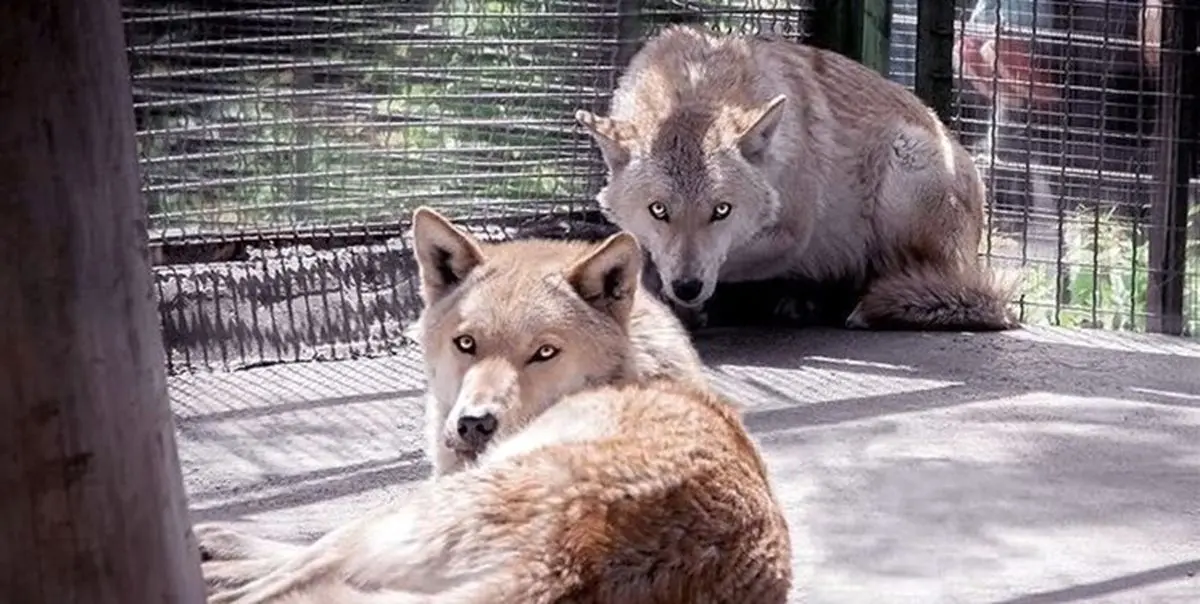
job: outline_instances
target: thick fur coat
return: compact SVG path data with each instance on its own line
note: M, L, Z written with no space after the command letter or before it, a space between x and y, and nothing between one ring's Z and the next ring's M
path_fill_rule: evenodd
M622 232L599 244L522 242L482 246L435 214L421 210L414 227L426 306L421 320L425 361L436 393L459 418L493 417L487 435L463 447L466 459L457 470L423 482L401 500L368 512L307 546L270 541L213 524L197 526L211 604L679 604L785 604L793 580L789 529L757 447L747 433L735 406L706 388L697 355L673 316L637 290L642 255L633 237Z
M986 188L970 156L926 106L908 90L843 55L780 39L718 35L691 27L670 26L643 45L620 78L607 117L580 110L575 117L596 140L608 169L608 184L597 194L600 206L617 226L635 235L657 265L665 295L681 308L701 309L712 296L718 283L792 278L817 283L852 283L861 298L845 321L852 327L1003 330L1017 325L1008 307L1009 289L1001 287L978 258Z

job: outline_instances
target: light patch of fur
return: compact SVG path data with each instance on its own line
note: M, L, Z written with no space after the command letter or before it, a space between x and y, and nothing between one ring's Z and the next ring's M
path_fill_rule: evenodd
M699 307L712 295L717 282L754 281L789 277L825 281L851 279L870 292L872 279L909 279L910 286L886 289L918 297L902 300L904 308L927 307L928 313L871 303L862 305L855 321L870 327L916 321L915 326L935 315L966 329L1004 329L1016 326L1005 291L992 286L976 253L983 226L984 185L967 151L913 93L843 55L781 39L718 35L692 27L670 26L644 44L619 79L607 117L580 110L575 116L600 146L610 176L597 201L615 224L634 235L653 257L667 297L683 307ZM692 279L703 281L702 295L690 302L678 299L669 284ZM655 201L668 207L669 220L657 220L647 209ZM722 202L733 205L727 219L713 221L713 209ZM946 303L970 302L947 314L938 310ZM781 96L785 99L773 114L771 107ZM911 279L932 278L918 286ZM972 290L967 298L953 293Z
M463 469L479 452L457 441L456 426L460 414L489 412L499 419L498 437L503 437L565 395L593 386L664 377L704 384L704 369L686 331L669 309L641 288L642 253L633 236L619 233L598 244L573 241L529 239L485 245L432 211L420 208L414 218L413 239L420 270L425 308L414 329L423 351L429 389L426 408L427 449L436 477ZM531 362L532 355L545 344L559 349L557 356L547 362ZM470 335L478 352L465 355L453 345L455 337Z
M223 577L236 587L214 586L210 604L368 604L423 602L443 604L481 604L493 602L671 604L678 602L784 604L792 583L791 547L787 524L770 485L763 460L733 407L713 393L665 379L633 384L601 387L567 396L488 449L474 466L420 485L402 501L387 505L335 530L266 573L245 577Z

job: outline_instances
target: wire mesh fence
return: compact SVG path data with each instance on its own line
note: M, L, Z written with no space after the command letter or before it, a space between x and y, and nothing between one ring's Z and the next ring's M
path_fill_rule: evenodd
M515 220L577 215L589 205L603 174L588 137L574 126L575 109L603 110L624 61L646 35L667 23L697 23L722 31L769 32L803 40L812 12L807 4L777 0L732 0L701 2L427 0L416 2L375 1L127 0L124 7L151 241L158 255L157 284L170 369L183 370L387 352L405 344L402 328L417 310L412 259L404 248L403 227L415 205L428 204L479 226L483 237L509 237Z
M455 206L496 213L570 211L589 198L601 175L590 153L590 144L572 124L575 108L601 109L614 83L617 70L645 28L668 22L693 21L723 29L802 31L804 10L781 0L743 0L689 3L659 2L648 6L611 0L571 1L422 0L417 2L301 0L269 3L249 0L129 0L125 9L152 234L175 239L256 235L276 230L395 225L415 203Z
M402 330L417 311L415 268L402 234L413 206L427 203L469 223L484 237L507 237L533 223L554 226L561 217L597 222L592 197L602 183L603 168L589 138L572 121L576 108L603 111L622 67L644 38L668 23L696 23L722 31L777 34L810 42L831 2L773 0L510 0L444 0L337 2L330 0L125 0L125 14L145 193L168 360L173 371L385 353L407 344ZM1183 118L1196 99L1178 58L1195 52L1197 18L1172 4L1137 0L973 0L957 2L950 123L977 157L991 193L985 254L1029 269L1020 308L1025 321L1145 329L1164 317L1162 291L1184 289L1177 315L1193 333L1200 332L1200 259L1183 289L1178 238L1191 220L1186 253L1200 256L1200 203L1191 201L1191 218L1175 216L1178 185L1196 172L1183 142L1195 143L1195 122ZM891 76L911 86L916 81L916 0L893 0Z
M1024 267L1027 281L1021 300L1024 321L1080 326L1177 331L1170 323L1182 323L1182 331L1200 334L1200 202L1197 197L1196 114L1197 86L1183 76L1196 67L1198 7L1192 3L1137 0L957 0L953 14L953 90L949 120L982 168L991 196L985 254ZM913 0L893 3L892 78L909 85L915 83L918 4ZM1191 258L1184 286L1183 258Z

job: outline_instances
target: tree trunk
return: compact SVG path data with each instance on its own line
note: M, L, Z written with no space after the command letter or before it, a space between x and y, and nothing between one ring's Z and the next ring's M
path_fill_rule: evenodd
M131 97L118 0L5 0L0 3L0 602L15 604L189 604L203 602L198 555L190 529L165 385L164 356L153 309L144 207L139 194Z

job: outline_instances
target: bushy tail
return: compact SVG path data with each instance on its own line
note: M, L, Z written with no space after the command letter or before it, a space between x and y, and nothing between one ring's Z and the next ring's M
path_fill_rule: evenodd
M1018 328L1020 323L1009 307L1016 283L1003 283L997 275L985 269L972 267L965 269L919 265L909 267L879 277L870 284L865 294L846 322L848 327L890 330L914 330L997 331Z

